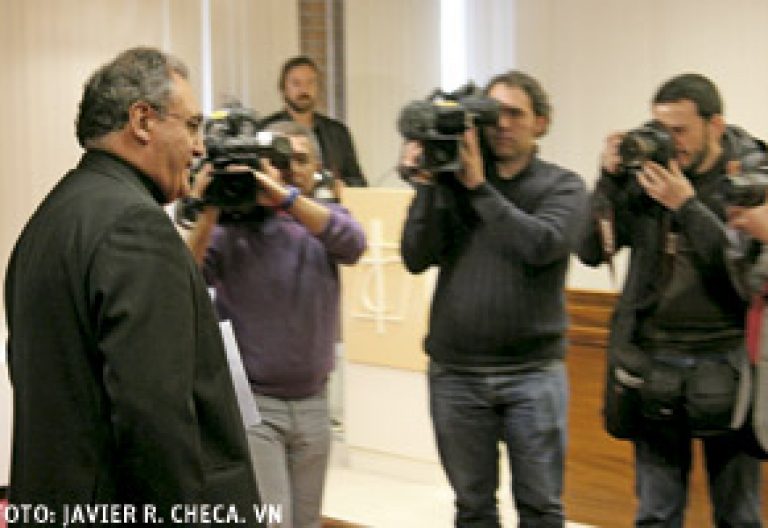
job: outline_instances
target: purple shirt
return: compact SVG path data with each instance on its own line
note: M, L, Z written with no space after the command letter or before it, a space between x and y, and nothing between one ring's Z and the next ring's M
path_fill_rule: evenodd
M361 227L343 207L331 203L331 217L323 232L315 236L288 214L278 213L259 223L242 223L216 226L204 262L204 276L216 292L215 305L222 320L231 319L250 384L255 392L279 398L302 398L316 394L322 389L334 363L334 346L338 324L339 302L339 281L338 264L355 264L366 248L365 236Z

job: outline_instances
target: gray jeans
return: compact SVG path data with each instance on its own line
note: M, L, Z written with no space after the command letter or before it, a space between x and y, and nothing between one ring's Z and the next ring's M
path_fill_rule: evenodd
M269 528L320 528L323 491L330 449L330 420L326 390L319 394L305 399L285 400L254 393L262 420L261 424L248 428L248 440L259 490L263 504L282 505L282 524L271 523Z

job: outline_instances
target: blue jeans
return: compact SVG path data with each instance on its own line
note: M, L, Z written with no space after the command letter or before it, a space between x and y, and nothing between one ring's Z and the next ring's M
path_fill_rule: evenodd
M639 500L636 527L683 528L691 461L692 439L687 432L670 424L660 428L664 432L658 435L648 434L634 441L636 470L636 492ZM739 442L730 435L702 438L705 462L713 513L714 526L718 528L758 528L762 526L760 518L760 461L741 453Z
M431 362L428 371L431 415L441 462L456 496L456 527L500 527L496 493L499 483L499 441L504 441L507 447L511 476L511 490L518 514L520 528L538 528L561 527L565 524L562 504L563 472L567 422L567 383L564 363L558 361L545 368L505 374L480 374L454 371Z

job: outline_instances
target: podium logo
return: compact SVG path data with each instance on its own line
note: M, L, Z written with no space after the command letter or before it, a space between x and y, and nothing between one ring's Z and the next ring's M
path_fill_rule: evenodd
M368 234L368 253L358 264L355 269L355 280L352 289L352 298L351 317L360 320L369 320L374 322L377 333L386 334L387 324L399 324L404 321L415 303L427 304L431 298L434 287L436 275L431 269L424 280L418 279L409 273L403 266L398 243L385 241L382 219L371 219ZM426 280L422 298L418 298L414 291Z

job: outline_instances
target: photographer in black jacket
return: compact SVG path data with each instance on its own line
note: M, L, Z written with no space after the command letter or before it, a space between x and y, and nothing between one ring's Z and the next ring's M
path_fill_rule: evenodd
M670 159L648 158L635 170L626 170L627 134L609 135L602 157L602 172L591 198L592 221L578 255L589 266L608 261L618 249L629 246L631 253L628 274L612 322L609 344L605 414L607 430L616 437L632 439L635 448L636 486L639 502L635 526L682 527L690 472L692 438L702 438L715 526L760 527L759 462L745 454L733 430L739 426L735 404L744 369L743 331L745 303L735 290L727 269L725 211L721 191L730 165L751 163L761 156L757 143L740 129L725 125L720 96L713 82L699 74L681 74L664 83L655 94L651 107L655 127L669 142Z

